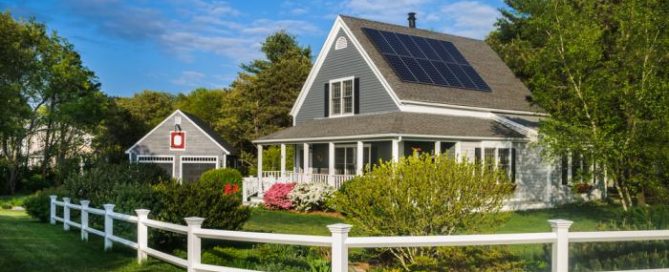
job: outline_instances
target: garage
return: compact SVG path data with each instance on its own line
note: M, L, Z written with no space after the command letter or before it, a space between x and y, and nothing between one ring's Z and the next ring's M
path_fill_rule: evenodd
M176 180L182 183L197 181L202 174L210 169L225 168L234 164L235 154L231 146L215 132L211 128L206 122L193 115L179 110L178 109L129 148L126 152L131 163L148 163L160 166Z

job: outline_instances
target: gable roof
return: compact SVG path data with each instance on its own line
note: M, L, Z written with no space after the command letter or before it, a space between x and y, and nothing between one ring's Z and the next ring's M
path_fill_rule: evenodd
M160 123L124 152L129 153L138 145L157 129L170 119L177 114L181 114L183 116L189 121L195 125L199 130L220 148L229 155L235 153L234 148L211 128L208 124L199 118L194 115L182 111L178 109L168 116Z
M513 73L495 52L483 41L414 28L412 28L373 21L342 15L340 17L370 58L399 99L403 101L414 101L463 106L483 108L530 112L543 112L540 108L532 106L526 101L526 97L530 95L530 91ZM471 65L491 88L490 92L475 91L457 88L406 82L400 80L374 45L361 28L367 28L400 33L452 42Z
M506 126L492 119L420 113L402 112L390 112L386 113L367 114L338 118L324 118L307 121L260 138L253 142L262 143L325 139L352 137L357 139L366 137L415 136L435 137L464 139L468 138L473 139L525 139L525 136Z

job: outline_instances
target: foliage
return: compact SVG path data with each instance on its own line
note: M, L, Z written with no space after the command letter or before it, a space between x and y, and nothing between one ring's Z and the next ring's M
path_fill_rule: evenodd
M669 159L667 143L669 139L669 95L666 91L669 85L669 23L666 19L669 14L668 1L646 0L614 1L560 0L539 1L525 0L506 0L508 8L501 11L503 16L497 23L497 28L486 40L532 90L531 102L546 110L550 117L541 124L541 141L550 153L557 156L569 152L585 154L591 158L602 177L601 169L606 169L606 175L620 191L624 210L632 205L634 196L651 191L665 201L669 198L666 171ZM643 202L643 197L638 197L637 202Z
M373 168L369 173L347 182L347 186L335 193L330 205L347 216L356 227L371 235L397 236L418 235L449 235L459 231L472 232L501 223L504 218L498 213L502 206L502 202L512 191L511 183L501 171L482 171L480 165L456 161L445 156L434 158L428 155L416 155L401 159L398 163L387 162ZM437 257L437 251L433 248L410 249L391 249L390 251L406 270L417 256Z
M250 269L258 271L285 271L296 272L300 271L325 272L330 271L330 264L324 257L324 251L320 248L285 245L263 244L254 244L250 248L242 247L235 245L230 246L224 245L215 246L214 248L203 253L202 260L205 263L245 269Z
M67 159L81 156L86 153L82 148L86 143L86 133L92 131L104 114L106 100L94 73L84 66L79 55L69 42L55 33L48 33L46 26L35 21L15 20L8 11L0 14L0 34L3 38L0 44L0 110L0 160L7 162L9 172L6 179L6 190L11 194L16 191L17 182L21 180L22 173L27 167L27 154L23 145L33 141L41 144L39 150L31 150L42 156L41 167L41 176L46 176L52 170L57 184L69 173L63 167Z
M289 194L288 196L292 203L293 208L297 210L302 211L324 210L326 207L326 200L335 192L334 188L325 184L315 183L304 183L302 184L297 184Z
M244 167L252 169L256 164L255 157L256 151L251 141L260 137L276 131L281 128L290 126L292 122L289 112L311 68L311 52L309 48L301 47L294 37L282 31L270 35L262 45L261 51L266 55L266 60L255 60L247 64L242 65L243 72L239 73L237 79L232 83L222 109L222 118L216 124L216 129L240 151L240 159Z
M223 118L221 110L224 104L224 99L226 99L226 91L219 89L212 89L198 88L185 95L183 94L179 94L174 102L175 108L189 113L198 117L205 122L211 127L214 127L215 123L222 118Z
M12 195L10 196L0 196L0 207L4 208L5 209L10 209L14 207L19 207L24 205L24 202L26 198L27 200L28 195Z
M289 195L295 186L295 183L274 183L265 193L263 197L264 204L266 208L273 209L290 209L293 207L293 203L289 197Z
M224 188L228 185L235 185L240 189L242 185L242 177L241 173L237 170L232 168L220 168L218 169L212 169L207 171L202 174L198 182L205 186L212 188L219 189L219 190Z
M75 174L67 178L63 186L63 188L67 194L75 203L81 200L87 200L91 201L91 205L95 205L99 208L102 204L111 203L116 205L115 211L125 213L134 214L134 210L140 208L157 209L156 198L151 189L151 185L172 179L163 169L157 166L149 164L122 164L118 165L110 164L102 164L88 170L82 175Z
M638 241L636 242L594 243L580 243L572 245L570 267L570 271L607 271L637 269L650 269L665 268L669 266L669 241ZM626 212L617 212L617 220L598 225L598 231L620 231L657 229L662 230L669 227L669 206L656 206L655 207L633 208Z
M409 266L410 271L506 271L526 271L525 263L519 257L512 255L505 247L479 246L474 247L446 247L437 249L436 257L424 256L420 256L416 257L415 262Z
M577 183L572 185L572 190L574 193L583 194L588 194L592 191L594 187L592 184L586 183Z
M50 214L50 195L56 195L60 198L66 195L65 191L60 188L49 188L37 192L31 195L25 199L23 204L26 211L30 216L37 219L42 222L49 222Z

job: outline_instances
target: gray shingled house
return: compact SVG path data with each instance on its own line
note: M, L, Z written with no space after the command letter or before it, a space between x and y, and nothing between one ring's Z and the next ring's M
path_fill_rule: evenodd
M176 110L126 151L131 163L149 163L158 165L170 173L176 180L189 182L196 181L204 171L216 168L224 168L233 163L234 149L208 126L205 122L193 115L180 110Z
M445 153L457 159L481 162L486 167L503 168L517 186L514 197L508 201L508 207L518 209L545 207L570 199L571 167L541 157L540 149L530 144L537 139L538 123L545 113L527 102L530 91L484 41L461 37L415 28L415 17L410 13L408 27L343 16L337 18L291 111L293 126L255 140L260 158L264 145L280 145L282 150L282 171L263 171L261 162L258 166L258 177L246 179L245 193L249 196L262 194L272 182L283 181L306 182L322 182L337 186L354 176L363 174L366 164L398 159L416 152ZM285 169L285 145L293 145L296 150L294 160L295 169Z

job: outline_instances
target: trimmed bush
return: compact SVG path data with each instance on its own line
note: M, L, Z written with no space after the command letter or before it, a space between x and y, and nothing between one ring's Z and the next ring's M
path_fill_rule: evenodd
M240 229L250 216L250 208L242 206L241 200L237 197L232 195L227 195L221 190L211 190L207 187L197 183L180 184L174 183L164 183L153 186L154 190L160 203L161 209L155 216L160 220L181 224L185 224L183 219L186 217L196 216L206 218L202 227L230 230L236 230Z
M332 187L325 184L315 183L306 183L302 184L297 184L289 194L288 196L292 203L293 208L297 210L302 211L324 210L326 207L326 200L334 193L335 189Z
M274 183L268 190L265 194L263 198L265 207L271 209L290 209L294 206L289 196L290 192L292 191L296 184L294 183Z
M235 194L241 198L242 178L242 174L238 170L230 168L221 168L219 169L215 169L209 170L202 174L198 182L203 186L217 190L222 190L226 194Z
M23 205L29 215L37 219L42 222L48 222L50 217L50 195L58 195L59 200L63 200L61 198L66 195L65 191L61 188L49 188L37 192L32 195L28 197L24 200Z

